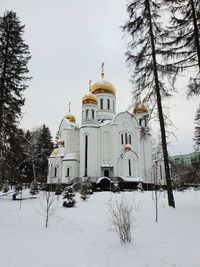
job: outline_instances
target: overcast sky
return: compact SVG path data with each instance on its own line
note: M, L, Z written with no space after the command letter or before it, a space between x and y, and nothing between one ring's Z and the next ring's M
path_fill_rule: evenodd
M33 78L29 83L29 88L25 91L26 102L23 111L23 118L21 122L21 127L25 129L31 129L40 126L45 123L50 129L54 138L60 122L63 116L68 113L68 102L71 101L71 111L76 117L79 124L81 120L81 99L88 91L88 85L90 79L94 82L100 79L100 71L101 61L105 62L105 78L114 84L117 90L117 112L123 111L127 109L131 102L131 92L132 86L130 82L130 73L127 66L125 57L126 45L120 26L124 24L128 17L126 11L126 0L27 0L1 0L1 16L5 10L11 10L16 12L22 23L26 25L24 37L26 42L29 46L32 57L30 64L30 74ZM170 117L176 127L168 129L174 132L178 140L171 136L170 141L169 151L171 155L182 153L189 153L193 151L194 116L199 103L199 97L186 101L184 83L185 85L185 78L181 77L177 87L181 93L168 101L167 105L169 109Z

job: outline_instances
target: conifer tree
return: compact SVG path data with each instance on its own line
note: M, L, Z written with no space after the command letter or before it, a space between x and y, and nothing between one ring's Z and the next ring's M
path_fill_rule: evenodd
M65 192L62 194L64 194L63 199L67 199L63 202L63 206L66 207L74 207L76 203L76 201L74 197L75 197L75 193L73 187L71 186L69 186L65 188Z
M15 184L24 182L23 181L23 170L22 166L24 159L25 156L24 151L24 133L22 129L15 128L15 130L11 132L8 140L9 144L9 148L7 152L5 160L6 162L7 178L10 182Z
M30 187L30 194L32 195L36 195L39 191L39 185L37 181L35 180L33 180Z
M37 156L36 160L37 174L38 177L41 182L46 182L47 176L48 162L48 158L50 155L53 149L53 144L51 135L50 130L47 126L43 125L42 126L42 127L38 129L37 146Z
M87 200L89 197L89 184L87 182L83 182L81 183L80 192L80 198L83 200Z
M161 5L159 1L149 0L133 0L127 5L127 10L129 14L129 20L123 28L125 32L129 33L130 38L129 49L127 53L127 59L132 69L134 69L132 77L135 88L133 93L136 100L137 101L141 100L157 106L158 114L160 125L162 145L164 160L166 180L167 184L168 200L169 206L175 207L168 161L168 155L166 139L165 124L161 99L164 97L170 96L170 91L165 87L164 78L168 78L173 74L174 70L166 66L161 59L160 61L157 55L162 53L163 37L162 26L159 22L160 17L159 12Z
M200 94L200 0L164 0L169 5L172 12L171 21L172 26L169 27L170 32L168 42L167 40L166 44L171 50L169 56L171 56L173 60L173 65L177 67L180 72L186 69L192 70L196 70L196 74L190 78L188 89L189 87L188 95L190 96L194 94Z
M195 119L195 132L194 136L195 148L196 151L200 151L200 105L196 112Z
M27 87L26 82L28 78L28 69L27 65L30 59L30 55L28 47L25 43L23 39L24 26L23 26L15 13L11 11L7 11L0 19L0 154L0 176L5 180L5 158L9 145L8 140L11 134L15 129L21 115L21 108L24 104L24 99L23 92Z

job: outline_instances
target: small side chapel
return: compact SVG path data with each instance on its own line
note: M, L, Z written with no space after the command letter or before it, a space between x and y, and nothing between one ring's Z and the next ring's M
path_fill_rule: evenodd
M76 120L69 107L69 113L62 118L59 128L59 138L57 142L58 147L53 150L48 160L49 168L47 182L53 184L57 183L70 184L77 182L88 180L94 186L104 189L108 189L112 182L118 181L125 184L132 184L141 182L147 185L153 184L153 173L152 150L151 137L148 133L148 121L149 113L147 107L143 104L137 105L132 112L124 111L116 114L116 89L113 84L104 78L104 63L102 65L101 79L93 84L90 83L89 93L82 97L82 119L80 127L76 122Z

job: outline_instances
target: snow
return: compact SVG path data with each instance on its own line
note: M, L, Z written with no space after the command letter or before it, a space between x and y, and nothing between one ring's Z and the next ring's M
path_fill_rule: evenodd
M102 79L98 81L94 84L98 84L96 85L100 84L99 85L103 84L107 84L112 85L109 81L105 79Z
M42 195L36 199L27 199L22 201L20 206L20 201L11 201L11 195L0 198L0 238L1 266L10 267L64 267L68 266L75 267L173 267L200 267L199 245L200 241L200 191L189 190L184 192L175 192L176 210L167 206L167 197L165 192L158 193L159 199L158 223L155 222L155 201L152 196L152 192L126 192L118 194L107 192L99 192L95 193L86 201L82 201L79 194L76 195L77 204L75 208L66 208L62 207L62 197L56 201L57 208L54 216L50 217L49 225L48 229L44 227L45 221L41 214L41 199ZM141 211L133 222L132 233L133 241L125 245L121 243L109 222L108 215L108 203L110 199L121 198L122 195L130 200L141 204Z
M126 182L144 182L144 180L142 178L138 177L123 177L125 176L121 177L123 176L119 177L124 180Z

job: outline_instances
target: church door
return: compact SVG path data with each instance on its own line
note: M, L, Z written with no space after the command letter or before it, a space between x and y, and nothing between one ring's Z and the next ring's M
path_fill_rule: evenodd
M109 179L109 172L110 171L106 170L104 172L104 177L108 177Z

